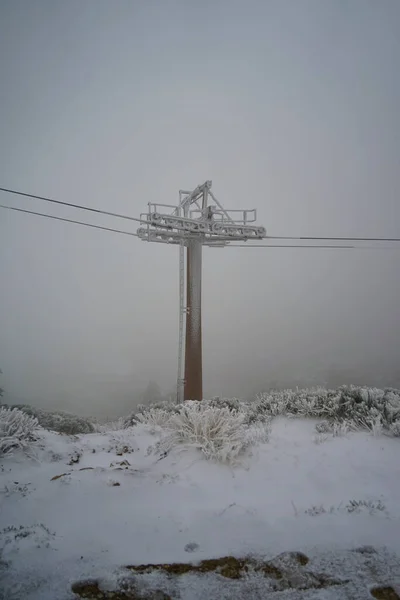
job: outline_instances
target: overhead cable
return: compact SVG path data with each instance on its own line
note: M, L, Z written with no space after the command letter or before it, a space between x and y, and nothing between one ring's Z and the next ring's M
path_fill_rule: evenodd
M23 192L12 189L0 187L0 191L25 197L27 197L74 208L95 213L124 219L141 223L148 225L148 221L138 218L123 214L94 208L83 205L76 204L58 200L51 198ZM266 236L266 240L281 240L304 241L332 241L355 242L400 242L400 238L361 237L325 236Z
M139 237L138 235L132 232L101 226L90 223L59 217L52 215L37 212L10 206L0 205L0 208L7 209L13 211L34 215L47 218L70 223L107 231L135 237Z

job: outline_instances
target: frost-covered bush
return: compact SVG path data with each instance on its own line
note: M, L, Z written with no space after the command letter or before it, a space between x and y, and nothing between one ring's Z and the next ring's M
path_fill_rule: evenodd
M224 415L227 420L230 414L233 420L240 419L243 427L249 432L258 428L261 437L268 436L271 418L282 415L283 416L322 419L315 428L324 441L324 434L330 434L337 436L344 435L349 431L362 428L370 431L375 435L379 435L382 431L394 436L400 436L400 391L393 389L378 390L380 389L351 386L343 386L335 390L320 388L271 391L259 394L254 401L249 402L238 399L216 398L193 403L175 404L171 402L161 402L146 406L139 406L135 412L120 421L121 428L126 428L142 423L158 428L170 429L172 423L176 426L177 421L184 421L185 411L191 406L190 418L207 418L202 414Z
M126 417L122 417L123 429L128 428L137 424L138 423L144 423L148 419L150 422L151 418L150 414L154 411L163 411L164 413L173 414L179 412L180 406L175 403L168 401L161 401L147 405L138 405L136 410Z
M91 433L95 432L95 427L88 419L60 411L56 412L45 411L45 410L27 405L18 405L15 407L26 414L36 418L40 426L48 430L54 431L65 434L72 435Z
M163 427L167 427L173 413L166 410L162 408L156 408L150 407L145 411L137 414L136 416L137 422L147 425L153 428Z
M370 500L351 500L345 507L348 513L359 513L365 511L372 515L377 512L386 512L386 507L380 500L376 501Z
M380 419L383 428L389 429L392 424L400 420L400 391L391 390L383 390L375 388L365 388L353 386L343 386L339 389L340 395L337 410L335 415L337 419L349 418L358 427L372 430Z
M332 430L332 435L335 437L343 437L348 433L351 428L350 424L346 421L340 421L342 422L337 422L333 423Z
M9 454L15 449L28 450L32 443L36 441L36 432L39 426L37 419L34 418L17 409L13 409L4 407L0 407L0 457Z
M200 402L192 401L180 406L179 411L172 414L168 422L167 428L169 433L159 446L161 450L168 451L173 447L181 444L199 449L208 459L213 459L225 463L234 463L239 456L255 441L255 436L260 442L260 431L251 430L244 424L245 418L245 412L233 411L226 407L220 408L211 405L207 402ZM264 441L266 437L266 430L264 430Z
M256 397L255 408L259 413L273 416L288 415L303 417L325 418L330 418L334 416L335 410L337 403L338 392L334 390L328 390L324 388L312 388L310 389L304 389L272 391L260 394Z
M135 425L138 423L138 419L136 418L136 414L135 412L131 412L130 414L120 418L118 421L121 425L121 429L126 429Z
M320 516L328 513L335 514L343 512L352 513L356 513L367 512L372 515L379 512L387 514L386 506L379 500L378 501L368 500L351 500L343 507L341 502L337 507L333 505L326 509L323 505L315 505L305 510L304 513L309 516Z
M240 409L245 411L245 423L250 426L259 423L268 424L273 416L266 410L261 409L257 402L242 404L244 405Z
M108 451L114 453L118 456L122 456L126 454L130 454L138 450L138 448L133 439L134 431L129 429L121 431L115 431L110 437L110 443Z
M87 419L66 413L59 412L61 413L49 413L43 416L45 418L39 418L39 423L42 422L44 428L68 435L72 435L92 433L95 431L93 424Z
M226 408L231 411L240 412L244 407L244 402L237 398L223 398L215 397L208 401L207 401L209 406L217 408Z
M321 434L325 434L333 432L332 431L332 423L327 422L329 421L324 420L316 424L315 428L317 433Z
M328 438L326 434L332 434L333 437L342 437L346 435L350 430L355 429L349 421L344 420L342 421L321 421L316 424L315 429L318 435L315 439L316 443L320 443Z
M271 419L265 419L262 421L257 423L249 424L246 421L246 416L244 421L245 429L245 433L246 443L248 447L256 445L260 443L265 443L269 441L269 437L271 432Z
M150 405L144 405L142 404L137 406L136 414L143 414L150 410L154 410L155 409L164 411L173 414L179 412L181 404L179 405L170 401L159 401L161 402L154 403Z
M395 437L400 437L400 421L395 421L397 422L392 423L389 428L390 433Z
M252 406L252 418L256 421L262 418L266 415L275 416L281 415L299 417L320 418L324 419L324 424L320 423L318 433L324 433L321 428L327 428L332 432L334 423L346 424L348 429L367 429L377 435L381 430L385 430L396 436L397 425L400 421L400 391L392 389L381 389L352 386L343 386L334 391L321 388L275 391L259 394ZM336 425L335 430L336 434L340 431Z

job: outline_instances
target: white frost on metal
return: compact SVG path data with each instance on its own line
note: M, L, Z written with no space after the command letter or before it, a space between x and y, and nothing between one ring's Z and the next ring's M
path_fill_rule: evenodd
M158 203L148 203L148 213L141 213L141 219L146 225L140 227L137 231L138 236L144 241L149 241L172 244L187 244L189 240L194 239L200 240L203 245L216 246L223 246L233 241L246 241L250 239L262 239L267 236L265 228L255 224L256 218L256 209L238 210L225 210L211 191L212 181L207 181L191 192L179 191L179 205L173 205ZM214 203L214 207L207 204L209 196Z
M256 224L256 209L238 210L226 210L220 203L211 191L212 181L207 181L191 191L179 190L179 201L177 205L158 203L148 203L148 212L141 214L142 225L137 231L139 238L144 241L179 245L179 337L177 387L177 402L183 401L183 392L184 380L182 376L183 363L184 314L187 313L186 326L191 328L194 344L198 341L201 334L201 272L202 246L223 247L233 242L266 238L266 229ZM185 307L184 248L190 245L191 250L190 255L190 274L191 310L190 315ZM213 205L208 204L211 198Z

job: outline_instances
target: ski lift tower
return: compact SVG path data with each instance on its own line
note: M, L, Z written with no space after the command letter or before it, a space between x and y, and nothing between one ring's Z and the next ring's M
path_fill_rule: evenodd
M266 237L266 229L256 224L256 209L246 210L225 210L211 191L212 181L207 181L192 191L179 190L179 203L175 205L148 203L148 212L140 214L144 225L137 230L138 236L144 241L179 245L179 289L180 293L178 370L177 387L177 400L203 400L202 370L201 282L202 268L202 246L223 247L235 241L260 240ZM186 321L185 336L185 370L182 378L184 321ZM186 296L185 293L185 247L186 249Z

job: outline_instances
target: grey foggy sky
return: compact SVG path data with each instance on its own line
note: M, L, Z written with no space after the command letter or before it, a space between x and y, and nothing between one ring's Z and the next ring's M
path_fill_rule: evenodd
M178 188L190 189L207 179L213 179L213 192L226 208L258 208L258 219L271 235L329 235L400 237L400 3L396 0L215 0L211 1L183 0L1 0L0 5L0 186L138 216L149 201L176 202ZM176 379L178 306L178 254L175 248L1 210L0 221L0 366L4 372L1 383L14 398L92 412L117 403L152 379L168 390ZM266 385L277 372L286 379L315 377L331 366L361 368L370 382L393 370L399 361L399 251L203 249L203 339L205 394L242 395ZM135 225L0 193L0 203L135 231Z

